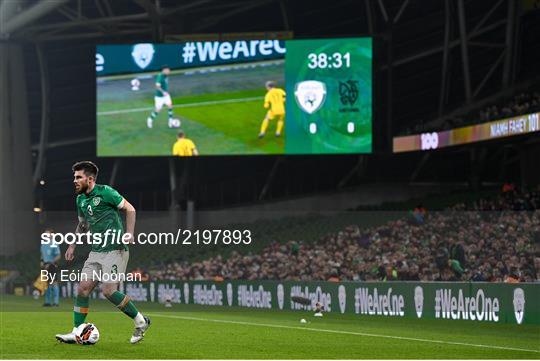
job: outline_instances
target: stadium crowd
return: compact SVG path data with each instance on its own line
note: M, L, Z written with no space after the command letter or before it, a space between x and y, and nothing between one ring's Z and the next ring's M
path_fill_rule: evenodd
M452 129L506 118L536 112L540 112L540 91L536 90L530 90L532 91L522 92L511 97L502 99L495 103L479 110L477 109L466 114L456 115L441 122L419 122L413 126L410 126L403 130L403 135L407 135L430 131L439 131Z
M443 125L444 130L471 125L478 123L488 122L511 117L540 111L540 92L536 91L532 91L528 92L523 92L500 101L496 104L491 105L484 108L479 111L475 111L461 117L454 117L446 121Z
M521 93L514 96L506 102L499 106L495 105L487 107L479 112L479 117L481 121L489 121L504 118L540 111L540 92L534 91L536 92Z
M521 193L506 185L505 191L495 198L480 200L471 205L459 204L441 212L427 212L422 207L418 207L406 217L375 227L361 229L357 226L350 226L335 234L329 234L315 243L291 241L284 243L273 242L258 254L241 254L233 251L226 259L219 255L200 262L174 262L149 271L151 279L172 280L196 280L220 278L231 279L332 280L353 280L357 281L394 280L451 281L463 280L508 282L540 281L540 212L536 211L540 205L540 192L534 191Z

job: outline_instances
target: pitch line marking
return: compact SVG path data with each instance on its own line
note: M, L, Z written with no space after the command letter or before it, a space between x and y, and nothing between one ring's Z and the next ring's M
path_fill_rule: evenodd
M190 103L173 105L173 108L185 108L189 107L210 105L223 104L241 102L257 100L264 99L261 97L249 97L245 98L227 99L211 101L206 101L194 103ZM97 115L109 115L129 113L139 112L146 111L151 111L155 108L151 107L141 108L125 109L110 111L98 112Z
M230 324L234 324L254 326L276 328L302 330L316 332L342 334L381 338L395 339L400 340L451 345L465 346L481 348L496 349L512 351L516 351L540 353L540 350L527 349L501 346L477 344L458 342L450 341L434 340L399 336L383 335L349 331L313 328L307 327L291 326L272 324L260 323L241 321L210 319L194 317L157 314L148 314L152 316L188 320Z

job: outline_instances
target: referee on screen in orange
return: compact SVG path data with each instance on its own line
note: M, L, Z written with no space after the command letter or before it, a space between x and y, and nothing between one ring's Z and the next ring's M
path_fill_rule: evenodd
M180 131L177 135L177 140L173 146L172 152L174 156L195 156L199 155L196 147L192 140L187 138L184 132Z

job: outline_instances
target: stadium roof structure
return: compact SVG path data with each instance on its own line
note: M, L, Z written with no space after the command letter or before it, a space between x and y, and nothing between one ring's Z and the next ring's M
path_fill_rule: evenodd
M136 194L148 208L161 208L182 199L198 198L202 206L217 206L333 189L370 181L391 179L437 181L468 181L475 162L491 162L497 164L496 171L486 175L486 179L497 179L502 151L514 163L519 152L510 146L494 153L484 148L477 153L474 146L435 155L403 155L399 159L390 155L393 136L427 124L435 128L450 115L475 109L482 103L519 89L538 77L540 20L538 12L529 1L427 0L338 0L330 2L279 0L183 0L86 1L78 0L23 1L0 0L0 31L4 52L15 62L23 59L26 89L18 89L26 100L19 105L27 109L30 138L13 147L13 153L23 152L9 161L14 165L25 157L21 144L27 144L32 156L31 177L38 196L53 208L72 209L70 164L77 159L95 159L96 126L94 53L96 43L162 42L181 34L290 31L298 38L337 36L370 36L374 38L374 127L375 155L288 157L277 156L253 157L211 157L195 161L158 158L100 158L103 181L122 185L128 194ZM426 168L431 156L438 160ZM47 180L45 186L38 184L41 179ZM24 129L17 131L18 136L24 135Z

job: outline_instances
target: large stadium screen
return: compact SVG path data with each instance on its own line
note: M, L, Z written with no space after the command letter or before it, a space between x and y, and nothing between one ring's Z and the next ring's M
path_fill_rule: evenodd
M371 153L372 147L372 38L340 38L332 39L288 40L190 41L172 44L149 44L101 45L96 47L97 103L97 156L156 156L290 154L316 154Z

